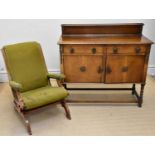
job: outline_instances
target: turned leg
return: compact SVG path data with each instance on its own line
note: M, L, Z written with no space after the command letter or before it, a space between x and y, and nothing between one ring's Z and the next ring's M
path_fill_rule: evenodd
M139 95L138 103L138 107L142 107L143 100L143 96L145 84L141 84L140 97Z
M136 90L135 84L133 84L132 89L132 95L136 94L135 93L135 89Z
M64 109L65 109L66 117L70 120L71 120L71 116L69 108L65 101L61 101L61 104Z
M32 132L31 127L29 121L26 117L24 113L21 111L19 107L15 106L15 109L20 115L24 121L25 124L28 132L30 136L31 134L32 136Z

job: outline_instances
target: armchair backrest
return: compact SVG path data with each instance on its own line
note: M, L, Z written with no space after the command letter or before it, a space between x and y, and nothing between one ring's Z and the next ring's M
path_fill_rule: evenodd
M32 90L38 88L48 85L47 72L48 74L47 70L43 55L42 50L39 43L35 42L28 42L24 43L20 43L12 45L8 45L3 47L3 54L5 62L9 76L9 79L19 83L22 84L22 92L29 91L27 90Z

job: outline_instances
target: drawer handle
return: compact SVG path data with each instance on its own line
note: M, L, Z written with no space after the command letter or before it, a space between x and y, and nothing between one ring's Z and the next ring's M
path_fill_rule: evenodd
M72 54L75 52L74 48L71 48L70 51L71 55Z
M136 48L135 49L136 54L139 54L141 52L141 48L138 47Z
M95 54L96 52L96 48L92 48L92 53Z
M118 53L118 48L113 48L113 53L116 54Z
M112 71L111 68L109 66L106 68L106 71L109 75Z
M81 66L80 69L81 72L85 72L86 71L86 67L85 66Z
M104 72L104 70L100 65L97 70L97 71L99 74L103 72Z
M128 71L128 67L126 66L127 67L122 67L122 72L127 72Z

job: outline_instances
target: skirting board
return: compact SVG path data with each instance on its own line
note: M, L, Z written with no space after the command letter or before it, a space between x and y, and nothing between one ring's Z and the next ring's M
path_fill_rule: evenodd
M0 71L0 82L7 82L8 80L7 72L5 71ZM148 69L148 74L150 75L154 75L155 77L155 65L150 65ZM50 69L47 71L54 73L60 73L60 70L56 69Z
M149 65L148 72L149 75L155 76L155 65Z

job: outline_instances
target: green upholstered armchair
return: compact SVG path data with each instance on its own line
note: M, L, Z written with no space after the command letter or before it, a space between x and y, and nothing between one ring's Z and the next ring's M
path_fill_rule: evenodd
M3 47L3 55L8 73L9 77L9 83L13 93L14 99L15 108L17 111L22 117L23 118L29 134L31 135L32 133L31 129L30 124L26 116L27 113L33 110L50 104L53 103L59 102L64 108L68 119L72 119L70 114L69 109L64 99L68 96L68 92L65 90L61 84L61 82L65 76L63 75L52 74L48 73L45 63L41 47L39 46L41 45L36 42L28 42L24 43L20 43L12 45L8 45ZM58 83L58 87L52 87L51 83L50 82L50 78L56 79Z

